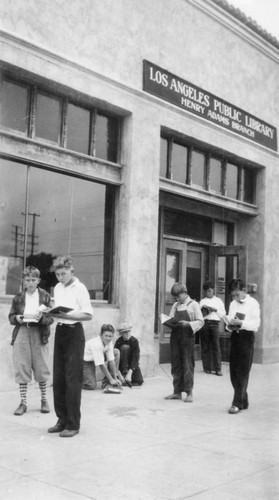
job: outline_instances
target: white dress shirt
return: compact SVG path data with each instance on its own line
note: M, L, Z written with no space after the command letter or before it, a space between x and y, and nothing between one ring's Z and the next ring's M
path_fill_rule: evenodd
M100 334L99 336L89 340L85 344L84 357L84 361L91 362L89 361L94 361L96 367L105 364L106 361L114 361L114 349L112 341L106 345L103 344Z
M214 295L212 298L204 297L206 298L201 299L200 303L200 307L211 307L215 309L217 309L217 311L211 311L208 315L204 316L204 320L209 320L220 321L221 318L226 315L226 313L223 301L219 298Z
M258 301L249 295L247 294L245 298L240 302L234 300L230 303L228 317L230 319L235 319L237 313L245 314L244 320L242 320L242 325L237 329L241 330L245 330L257 332L260 325L260 307Z
M80 282L78 278L75 277L73 282L70 285L66 286L61 283L57 284L54 289L54 297L55 307L61 306L65 306L74 309L70 312L93 314L89 293L85 285ZM72 320L63 318L63 320L57 319L58 322L62 322L66 324L71 324L76 323L77 320Z
M37 288L33 294L25 293L25 302L24 315L35 315L39 307L39 293Z

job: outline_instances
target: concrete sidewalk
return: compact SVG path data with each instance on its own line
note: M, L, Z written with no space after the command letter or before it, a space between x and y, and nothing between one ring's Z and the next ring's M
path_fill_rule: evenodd
M19 401L18 390L0 393L1 416L0 500L81 500L85 499L104 500L179 500L191 498L198 500L275 500L279 498L279 402L278 365L253 365L249 387L250 409L233 416L227 413L232 397L228 364L223 365L224 376L207 375L202 372L201 363L197 361L195 377L194 404L186 404L182 401L165 401L164 396L172 392L170 365L162 365L157 368L155 376L146 380L142 388L124 388L121 395L105 394L100 390L82 392L82 425L80 434L70 439L62 439L56 434L47 434L47 428L56 422L52 401L52 391L49 387L49 400L52 410L50 414L44 415L40 413L40 392L35 385L30 387L28 395L28 412L20 417L13 416L13 412Z

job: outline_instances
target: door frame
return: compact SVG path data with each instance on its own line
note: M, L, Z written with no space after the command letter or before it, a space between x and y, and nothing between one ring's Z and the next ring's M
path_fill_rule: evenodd
M208 247L208 279L214 283L216 291L218 290L217 275L217 261L219 256L224 257L229 257L238 256L238 267L237 274L247 283L247 273L248 251L247 246L241 245L231 245L227 246L204 244L202 242L177 238L163 235L160 253L159 278L158 283L159 287L158 302L158 311L156 311L157 317L164 311L165 301L165 288L166 266L166 251L169 249L179 252L181 256L179 275L179 281L186 284L187 250L199 247L204 249ZM164 337L163 332L163 328L159 320L157 330L159 334L159 362L169 362L160 360L167 358L169 348L169 339ZM204 271L201 280L201 287L205 276ZM204 270L204 261L202 265Z
M160 265L159 267L160 271L158 283L159 285L158 292L158 311L155 312L158 318L161 312L165 312L165 306L166 302L165 297L166 262L166 256L167 250L172 250L181 254L180 266L179 271L178 280L186 285L187 278L186 274L187 270L187 251L190 250L195 251L195 249L199 249L202 255L201 270L202 268L201 288L204 280L205 269L206 250L209 246L208 243L204 244L198 241L189 240L182 238L164 235L162 239L160 254ZM157 329L159 336L159 362L169 362L161 360L169 357L169 337L164 337L164 329L159 320Z
M248 247L245 245L230 245L226 246L214 246L210 247L209 252L209 281L215 284L216 295L218 290L218 274L217 276L218 267L217 265L218 257L238 257L238 262L237 277L241 277L245 283L247 283L248 271ZM228 309L229 301L229 296L228 283L226 283L225 300L225 305Z

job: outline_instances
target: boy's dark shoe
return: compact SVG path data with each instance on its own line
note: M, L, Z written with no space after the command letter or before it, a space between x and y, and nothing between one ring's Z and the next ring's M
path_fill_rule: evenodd
M222 371L216 371L216 375L218 376L222 376L223 375Z
M65 424L60 420L58 420L56 424L48 429L48 433L58 433L62 432L65 428Z
M61 436L59 437L72 437L80 432L78 431L80 430L71 430L65 429L61 431L59 435Z
M23 415L27 410L27 408L26 404L22 403L20 403L20 404L16 410L15 409L14 415L19 416Z
M50 410L47 400L42 400L41 403L41 413L49 413L50 411Z
M168 396L167 396L163 399L168 400L181 400L182 396L181 397L181 393L176 393L172 394Z

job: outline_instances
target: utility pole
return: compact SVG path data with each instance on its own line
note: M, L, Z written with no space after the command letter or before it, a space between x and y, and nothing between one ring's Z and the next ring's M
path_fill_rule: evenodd
M30 245L31 246L30 251L30 255L32 255L34 254L34 250L35 248L38 244L39 243L34 240L38 239L38 236L36 236L36 228L35 230L36 222L36 217L40 217L40 214L34 213L29 213L28 211L28 216L30 216L33 218L32 223L32 227L31 234L27 235L27 238L31 238ZM26 213L22 212L22 215L26 216Z
M12 257L17 258L19 257L22 258L22 256L18 255L18 245L21 244L24 236L22 229L22 226L12 224L14 225L11 225L15 228L13 233L12 234L14 237L15 246L14 247L14 255L12 255Z

